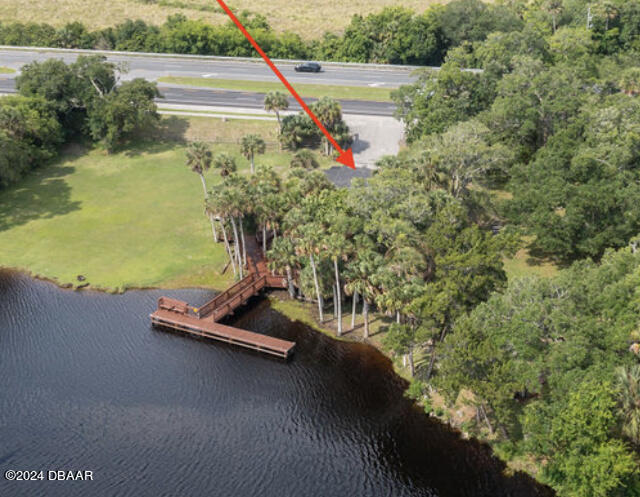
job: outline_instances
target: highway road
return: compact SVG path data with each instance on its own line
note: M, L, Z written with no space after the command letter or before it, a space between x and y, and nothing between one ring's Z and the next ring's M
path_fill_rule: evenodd
M127 78L142 77L151 81L164 76L191 77L207 77L211 78L253 81L279 81L260 58L256 62L240 61L232 59L224 60L217 58L195 58L147 55L112 55L107 55L107 59L115 63L126 63L130 69ZM279 69L292 83L303 83L394 88L415 80L411 70L389 66L381 69L374 66L364 67L350 67L331 65L325 65L321 73L296 73L293 68L295 64L288 62L275 62ZM77 58L78 53L70 51L63 52L51 51L0 49L0 65L19 70L21 66L34 60L43 61L50 58L56 58L71 62Z
M166 103L182 105L191 105L221 107L232 107L247 109L263 109L264 94L239 91L186 87L159 84L159 90L163 97L157 100L159 104ZM340 100L344 114L366 115L373 116L392 116L395 109L394 103L353 100ZM0 77L0 93L15 93L15 82L13 77ZM298 111L302 109L291 96L290 101L290 110ZM306 103L311 103L317 99L305 98Z
M109 60L116 62L126 62L130 67L125 79L137 77L153 80L166 75L259 81L278 81L263 62L245 62L234 60L200 59L148 56L110 55ZM358 167L372 166L383 155L396 154L403 136L403 125L392 117L395 109L394 103L356 100L340 100L345 119L353 133L360 136L352 148ZM181 109L197 109L201 113L209 108L218 113L226 107L231 112L242 112L263 109L264 94L250 92L164 84L160 83L158 87L163 98L157 100L158 104L169 104L172 112ZM279 63L279 68L292 83L307 82L355 86L395 87L412 81L411 71L406 69L380 69L361 67L328 66L325 71L318 74L295 74L292 63ZM34 60L44 61L48 58L61 58L68 62L75 60L78 54L66 52L0 50L0 65L19 70L24 64ZM15 74L0 76L0 93L15 93ZM348 182L352 171L341 166L331 179L337 182L339 177ZM290 98L290 111L302 110L294 99ZM314 102L314 98L304 98L307 103Z

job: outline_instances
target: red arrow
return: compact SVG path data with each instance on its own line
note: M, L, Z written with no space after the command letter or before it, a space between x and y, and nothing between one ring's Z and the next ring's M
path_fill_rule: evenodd
M256 50L260 54L267 64L297 101L309 116L339 153L339 157L335 160L355 170L355 165L352 150L343 150L295 90L253 38L242 24L232 12L223 0L217 0L219 4L235 24Z

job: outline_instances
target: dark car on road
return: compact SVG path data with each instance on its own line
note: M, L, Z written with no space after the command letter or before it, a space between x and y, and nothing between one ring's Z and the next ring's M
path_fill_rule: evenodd
M305 62L295 66L295 68L294 68L296 72L320 72L322 68L320 64L313 62Z

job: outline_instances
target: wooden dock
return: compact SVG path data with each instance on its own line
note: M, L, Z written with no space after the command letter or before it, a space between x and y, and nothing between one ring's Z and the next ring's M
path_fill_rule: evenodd
M234 313L237 308L243 305L252 297L259 294L264 288L287 288L287 282L285 277L269 274L260 251L254 239L247 237L252 243L247 243L250 271L248 275L197 309L182 301L166 297L159 297L157 310L150 315L152 325L160 326L182 331L192 335L214 339L255 350L286 359L293 353L295 343L225 325L219 323L223 318Z
M217 340L266 353L286 359L292 354L295 347L295 343L221 324L205 319L200 319L195 316L184 315L158 308L151 316L152 324L182 331L193 335Z

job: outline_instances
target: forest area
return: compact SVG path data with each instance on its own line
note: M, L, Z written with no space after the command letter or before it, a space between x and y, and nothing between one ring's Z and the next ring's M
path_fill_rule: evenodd
M302 114L277 120L282 147L297 152L286 175L260 164L261 137L248 137L241 147L251 162L251 174L240 174L231 159L212 154L205 143L191 144L187 165L202 178L205 207L215 241L224 243L232 271L241 278L246 259L241 241L245 229L261 231L272 271L287 275L291 295L313 300L321 324L329 308L337 317L337 335L344 334L342 314L363 312L363 339L369 339L369 319L375 312L386 316L384 345L392 356L406 359L413 380L408 391L429 413L447 419L433 404L434 393L442 396L449 407L467 405L475 414L458 428L490 443L499 456L552 487L560 497L640 496L640 0L582 0L504 1L489 5L476 0L456 0L420 14L394 7L365 17L355 16L344 32L306 43L293 34L275 34L260 16L243 15L259 42L272 57L431 65L442 65L438 70L423 68L417 82L393 92L398 117L406 126L407 146L397 155L383 158L370 179L353 181L350 189L336 188L319 169L308 147L333 153ZM157 120L153 101L155 86L138 79L117 86L117 69L96 58L81 58L73 66L34 64L18 79L19 96L0 100L0 186L6 186L53 156L64 141L83 135L110 150L124 143L128 134ZM94 33L76 23L59 30L46 25L0 24L0 43L9 44L248 56L251 49L230 26L217 27L175 16L159 27L135 21ZM507 278L503 260L525 246L531 255L561 267L556 276ZM349 143L339 104L326 98L314 107L324 125ZM211 190L203 176L212 167L220 173L221 182ZM270 110L284 110L281 96L270 94Z
M386 347L407 359L415 379L410 391L432 414L431 394L437 392L452 405L466 401L477 413L461 428L492 443L496 451L516 468L528 470L563 496L635 495L639 494L640 380L638 318L638 170L640 155L640 72L638 54L639 4L626 3L548 2L541 5L510 6L520 23L517 30L490 33L475 41L470 35L448 53L440 71L425 70L418 83L397 90L398 117L406 123L409 146L397 156L383 159L371 180L354 182L349 190L336 190L320 175L295 171L283 182L259 168L254 180L239 188L254 200L229 206L224 201L242 195L219 191L208 200L213 213L224 219L247 215L241 205L253 204L258 225L273 231L275 240L269 255L274 270L298 275L297 288L317 302L319 319L323 322L324 300L331 299L341 335L342 294L363 300L364 338L369 336L367 317L373 309L394 318L385 335ZM525 243L531 253L565 268L555 278L528 277L507 281L502 260Z
M440 72L426 71L417 84L399 89L394 96L411 146L392 161L409 165L423 177L447 186L453 198L457 188L468 190L459 196L466 215L474 224L500 226L498 238L514 234L535 255L565 268L555 278L526 277L500 283L486 302L465 308L470 291L446 300L456 311L434 310L435 295L429 299L429 313L412 301L404 323L390 331L390 343L399 354L428 339L432 359L417 375L412 391L431 411L430 392L439 391L451 405L462 399L476 408L476 418L468 420L463 428L491 441L499 455L532 472L562 496L638 495L638 449L640 441L640 380L638 316L638 168L640 164L640 110L639 5L635 2L550 1L513 4L522 23L518 30L489 33L483 40L466 40L448 51ZM434 337L436 316L440 318L441 335Z

